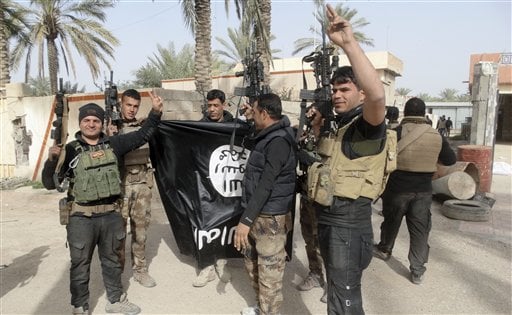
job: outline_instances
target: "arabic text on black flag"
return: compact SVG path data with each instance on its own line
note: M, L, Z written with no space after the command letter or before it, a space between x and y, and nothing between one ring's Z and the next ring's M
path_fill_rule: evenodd
M234 140L234 146L229 146L235 123L217 123L182 121L162 121L157 136L150 142L152 163L156 170L155 177L163 204L179 249L182 254L195 256L200 268L212 265L218 258L229 257L241 257L232 244L234 230L241 216L240 201L242 181L250 151L242 147L243 137L248 133L248 126L237 124Z

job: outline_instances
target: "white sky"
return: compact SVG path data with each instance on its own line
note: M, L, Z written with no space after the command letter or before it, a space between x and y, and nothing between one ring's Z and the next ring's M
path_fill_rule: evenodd
M397 79L397 87L412 88L412 95L423 92L435 96L445 88L455 89L462 93L467 93L467 84L461 82L469 79L469 57L473 53L512 52L511 39L511 0L479 1L390 1L372 0L368 1L342 1L343 4L358 11L357 17L364 17L371 24L360 30L374 40L375 47L362 47L367 51L382 51L387 50L402 60L404 64L403 76ZM111 63L115 81L134 80L132 72L147 62L147 58L157 51L157 43L166 47L171 40L178 52L185 43L194 44L192 33L185 28L179 1L127 1L119 0L115 8L109 10L106 26L122 43L116 48L115 61ZM272 0L272 32L276 37L271 46L282 50L277 56L283 58L290 57L294 47L293 43L297 38L310 37L309 27L314 24L312 1ZM212 0L212 49L220 48L214 36L227 39L226 30L228 26L236 28L238 24L233 4L228 19L225 14L224 0ZM89 71L80 58L74 57L77 68L77 78L67 76L63 66L59 76L72 82L78 82L80 87L85 85L88 91L96 90ZM12 82L23 80L23 73L13 73ZM100 83L109 73L109 69L105 68ZM36 63L32 63L32 69L35 74ZM333 5L341 1L327 1Z

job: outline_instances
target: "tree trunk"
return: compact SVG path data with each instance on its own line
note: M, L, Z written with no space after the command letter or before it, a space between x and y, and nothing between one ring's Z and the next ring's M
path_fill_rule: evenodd
M204 95L211 89L211 13L210 0L195 0L195 9L196 13L195 30L196 32L195 37L195 78L196 90L200 93Z
M263 26L263 33L256 37L257 39L257 47L259 52L261 52L261 60L264 66L264 84L269 86L270 82L270 66L272 57L271 55L270 44L271 22L271 0L260 0L259 3L261 15L261 23Z
M6 29L4 13L0 10L0 97L5 97L5 88L6 84L10 83L10 77L9 56L9 50L8 41L6 33Z
M51 93L54 94L58 91L57 81L58 67L58 57L57 48L54 40L48 39L47 41L48 57L49 75L50 81Z

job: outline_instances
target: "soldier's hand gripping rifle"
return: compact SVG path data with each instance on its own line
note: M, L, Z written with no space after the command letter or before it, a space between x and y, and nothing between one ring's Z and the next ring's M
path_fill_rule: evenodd
M255 47L248 47L246 51L246 55L242 61L245 70L234 73L236 77L244 77L244 83L249 83L244 87L235 87L234 94L237 96L244 96L248 97L250 104L257 97L262 94L266 94L271 92L269 86L262 84L264 81L264 66L260 59L261 53L257 51Z
M105 98L105 130L108 130L108 126L111 124L115 125L118 131L122 124L122 119L120 113L120 104L118 100L118 93L117 86L113 82L113 71L110 71L110 81L105 82L106 87L104 92Z
M69 110L67 100L65 97L65 92L63 88L63 80L61 77L59 80L59 89L56 94L55 98L56 104L54 110L56 118L52 123L53 127L54 127L51 131L51 137L54 141L55 145L62 147L66 145L68 133L68 114ZM65 159L65 151L66 150L62 149L58 159L57 167L53 176L53 180L57 191L63 192L67 189L68 183L67 178L65 178L61 185L59 178L59 174Z
M302 62L312 63L311 64L314 70L314 74L317 86L315 90L308 90L305 77L303 74L304 89L300 90L301 106L301 110L299 120L299 128L297 134L297 140L299 139L304 127L306 118L305 115L307 101L313 101L318 107L319 111L324 119L324 125L322 128L321 133L325 133L331 131L331 123L334 119L331 100L331 83L330 83L332 72L338 67L339 57L333 54L334 48L326 46L326 36L324 31L324 27L322 24L322 47L320 51L316 51L302 58ZM331 61L331 55L332 57L332 64Z

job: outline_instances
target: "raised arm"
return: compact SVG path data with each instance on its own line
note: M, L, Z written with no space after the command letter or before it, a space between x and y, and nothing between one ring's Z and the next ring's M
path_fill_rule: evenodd
M384 88L377 72L355 38L350 23L339 16L331 5L327 4L326 15L330 22L329 26L327 30L327 34L332 42L342 48L347 56L350 62L357 80L361 88L365 94L365 99L363 107L363 119L372 125L379 125L384 121L385 113L385 95Z

